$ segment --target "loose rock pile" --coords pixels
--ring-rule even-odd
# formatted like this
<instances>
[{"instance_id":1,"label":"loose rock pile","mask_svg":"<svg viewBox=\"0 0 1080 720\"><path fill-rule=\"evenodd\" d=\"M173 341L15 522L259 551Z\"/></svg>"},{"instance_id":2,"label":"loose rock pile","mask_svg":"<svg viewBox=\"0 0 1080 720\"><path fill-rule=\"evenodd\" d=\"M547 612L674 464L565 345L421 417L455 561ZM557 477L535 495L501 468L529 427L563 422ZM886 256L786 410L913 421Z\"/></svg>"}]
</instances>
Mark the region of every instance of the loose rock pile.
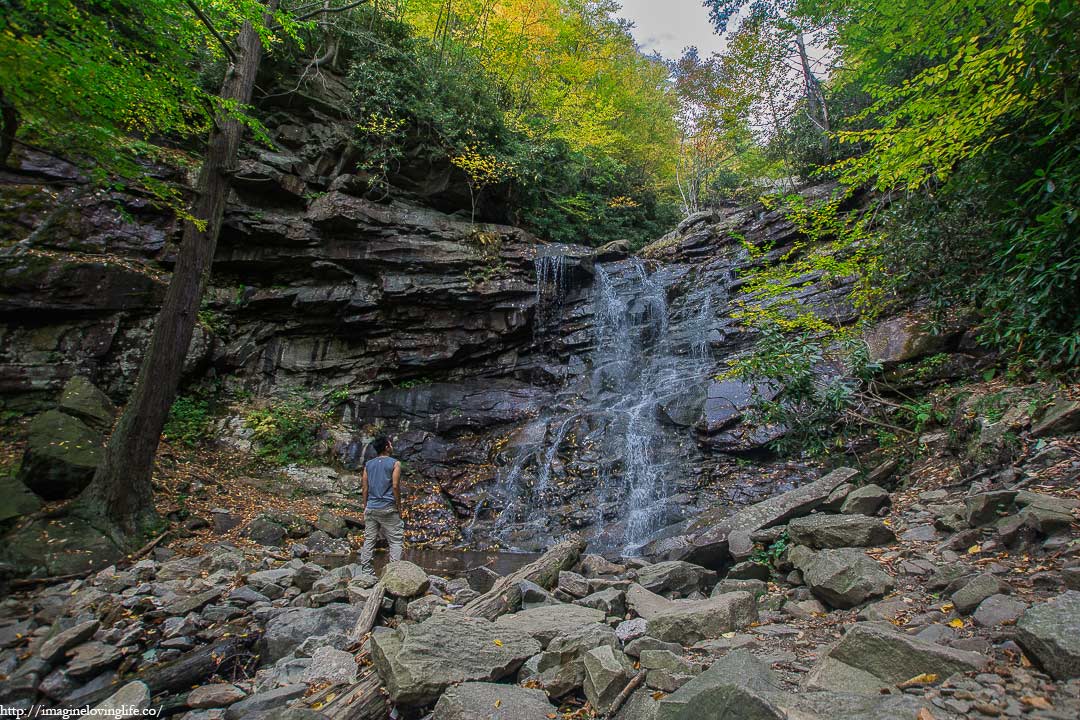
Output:
<instances>
[{"instance_id":1,"label":"loose rock pile","mask_svg":"<svg viewBox=\"0 0 1080 720\"><path fill-rule=\"evenodd\" d=\"M305 546L243 551L224 544L193 558L157 557L28 594L9 596L0 606L0 700L6 707L55 706L161 707L186 720L257 718L336 718L431 717L435 720L552 718L587 711L629 720L836 718L1075 718L1080 710L1080 557L1072 524L1077 505L1067 497L988 486L969 492L914 488L893 494L872 485L854 488L855 471L838 470L820 480L697 529L689 541L666 552L712 559L708 567L681 559L613 559L583 554L584 543L571 538L509 577L476 570L457 580L432 576L409 562L391 563L375 578L353 564L323 567Z\"/></svg>"}]
</instances>

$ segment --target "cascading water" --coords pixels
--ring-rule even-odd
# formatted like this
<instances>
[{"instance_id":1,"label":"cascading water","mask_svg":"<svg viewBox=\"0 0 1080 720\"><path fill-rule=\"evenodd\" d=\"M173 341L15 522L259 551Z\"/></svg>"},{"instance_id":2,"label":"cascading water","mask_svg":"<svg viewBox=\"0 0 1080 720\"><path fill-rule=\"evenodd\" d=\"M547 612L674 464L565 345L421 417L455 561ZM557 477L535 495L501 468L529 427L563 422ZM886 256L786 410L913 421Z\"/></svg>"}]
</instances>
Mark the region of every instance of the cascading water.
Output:
<instances>
[{"instance_id":1,"label":"cascading water","mask_svg":"<svg viewBox=\"0 0 1080 720\"><path fill-rule=\"evenodd\" d=\"M597 265L591 293L593 348L589 358L590 370L559 391L551 405L519 432L504 455L505 463L491 490L501 508L494 519L491 536L505 547L544 545L561 530L555 515L570 516L578 527L589 528L595 546L631 552L657 529L677 519L678 508L668 501L688 473L693 450L687 448L688 428L700 407L705 385L713 367L708 338L713 326L716 288L698 288L668 304L668 295L687 270L663 268L652 273L638 258ZM562 293L568 289L559 256L537 258L537 332L545 330L558 316ZM567 479L572 468L589 481L573 483Z\"/></svg>"}]
</instances>

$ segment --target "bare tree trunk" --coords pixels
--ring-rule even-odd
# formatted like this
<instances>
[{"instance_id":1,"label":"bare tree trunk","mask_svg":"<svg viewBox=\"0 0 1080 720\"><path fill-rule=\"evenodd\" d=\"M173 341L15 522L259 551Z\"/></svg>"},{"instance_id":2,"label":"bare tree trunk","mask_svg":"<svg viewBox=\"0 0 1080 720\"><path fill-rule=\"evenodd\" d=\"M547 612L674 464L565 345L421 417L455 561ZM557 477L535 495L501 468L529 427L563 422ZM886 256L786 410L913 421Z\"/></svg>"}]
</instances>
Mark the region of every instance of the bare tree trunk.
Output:
<instances>
[{"instance_id":1,"label":"bare tree trunk","mask_svg":"<svg viewBox=\"0 0 1080 720\"><path fill-rule=\"evenodd\" d=\"M819 127L822 133L822 143L824 152L828 154L830 150L830 141L829 134L831 130L828 110L820 84L810 67L802 33L797 33L795 40L798 49L808 100L813 109L817 111L818 117L814 118L813 113L809 116Z\"/></svg>"},{"instance_id":2,"label":"bare tree trunk","mask_svg":"<svg viewBox=\"0 0 1080 720\"><path fill-rule=\"evenodd\" d=\"M6 165L13 148L19 123L19 115L15 105L8 100L0 89L0 166Z\"/></svg>"},{"instance_id":3,"label":"bare tree trunk","mask_svg":"<svg viewBox=\"0 0 1080 720\"><path fill-rule=\"evenodd\" d=\"M206 154L197 183L197 197L191 214L200 222L186 222L176 265L132 394L107 447L105 457L89 487L76 500L73 511L100 526L121 545L130 546L149 531L157 518L152 497L152 469L161 433L174 400L216 247L232 172L236 165L243 126L236 118L221 115L210 132ZM237 38L236 59L227 72L220 95L222 99L246 105L250 102L262 55L261 39L253 26L245 24ZM266 18L270 18L279 0L268 0Z\"/></svg>"}]
</instances>

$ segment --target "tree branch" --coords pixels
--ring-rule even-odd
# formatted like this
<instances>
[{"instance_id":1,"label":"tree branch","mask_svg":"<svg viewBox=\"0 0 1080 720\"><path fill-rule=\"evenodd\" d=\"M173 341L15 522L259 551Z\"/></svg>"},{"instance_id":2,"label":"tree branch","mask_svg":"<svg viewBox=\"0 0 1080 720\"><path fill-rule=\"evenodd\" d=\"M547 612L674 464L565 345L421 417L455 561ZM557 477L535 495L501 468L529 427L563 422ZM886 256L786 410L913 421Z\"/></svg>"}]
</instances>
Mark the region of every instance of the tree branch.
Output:
<instances>
[{"instance_id":1,"label":"tree branch","mask_svg":"<svg viewBox=\"0 0 1080 720\"><path fill-rule=\"evenodd\" d=\"M232 63L236 61L236 57L235 53L229 44L213 25L209 18L205 15L193 0L185 0L187 4L212 35L219 43Z\"/></svg>"},{"instance_id":2,"label":"tree branch","mask_svg":"<svg viewBox=\"0 0 1080 720\"><path fill-rule=\"evenodd\" d=\"M344 12L367 3L367 0L356 0L355 2L351 2L338 7L329 8L323 7L301 15L296 16L292 18L292 22L300 22L318 15ZM270 28L272 30L278 30L282 29L282 25L275 25Z\"/></svg>"}]
</instances>

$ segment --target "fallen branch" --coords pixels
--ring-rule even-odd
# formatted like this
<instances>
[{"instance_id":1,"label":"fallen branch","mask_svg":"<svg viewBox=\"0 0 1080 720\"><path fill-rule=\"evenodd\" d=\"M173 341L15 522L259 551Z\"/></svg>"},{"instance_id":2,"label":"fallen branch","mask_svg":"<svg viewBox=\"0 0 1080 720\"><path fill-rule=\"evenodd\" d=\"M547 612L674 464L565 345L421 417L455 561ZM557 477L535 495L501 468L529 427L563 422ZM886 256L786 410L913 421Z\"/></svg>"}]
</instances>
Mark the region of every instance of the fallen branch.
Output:
<instances>
[{"instance_id":1,"label":"fallen branch","mask_svg":"<svg viewBox=\"0 0 1080 720\"><path fill-rule=\"evenodd\" d=\"M605 716L607 717L613 717L631 695L645 680L646 672L642 669L631 679L620 693L614 700Z\"/></svg>"},{"instance_id":2,"label":"fallen branch","mask_svg":"<svg viewBox=\"0 0 1080 720\"><path fill-rule=\"evenodd\" d=\"M381 581L375 585L365 603L363 610L356 623L350 636L352 646L359 646L363 639L374 627L385 593L385 587Z\"/></svg>"},{"instance_id":3,"label":"fallen branch","mask_svg":"<svg viewBox=\"0 0 1080 720\"><path fill-rule=\"evenodd\" d=\"M492 620L510 611L520 603L521 597L519 583L526 580L548 589L556 584L560 572L568 569L577 563L586 546L586 541L578 537L574 537L553 547L538 559L511 574L496 581L491 590L466 604L463 609L466 616L481 617Z\"/></svg>"}]
</instances>

